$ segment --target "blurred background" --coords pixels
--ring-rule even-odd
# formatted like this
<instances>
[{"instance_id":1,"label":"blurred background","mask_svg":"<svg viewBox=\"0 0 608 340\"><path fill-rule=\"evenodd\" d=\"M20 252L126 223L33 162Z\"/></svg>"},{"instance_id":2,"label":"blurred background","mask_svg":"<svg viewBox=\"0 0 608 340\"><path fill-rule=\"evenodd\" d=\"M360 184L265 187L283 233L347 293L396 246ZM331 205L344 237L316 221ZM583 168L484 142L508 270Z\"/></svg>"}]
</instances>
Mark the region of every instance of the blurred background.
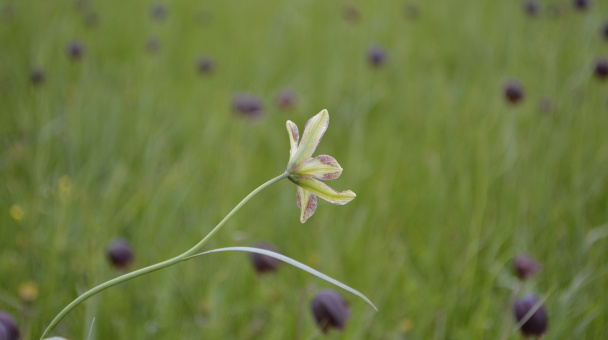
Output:
<instances>
[{"instance_id":1,"label":"blurred background","mask_svg":"<svg viewBox=\"0 0 608 340\"><path fill-rule=\"evenodd\" d=\"M53 317L82 291L116 276L175 256L193 246L254 188L285 170L290 148L284 121L293 120L302 132L305 121L324 108L330 112L330 125L316 153L333 155L345 170L340 178L327 183L338 190L353 189L358 198L343 207L320 201L316 214L300 225L295 186L286 179L268 188L245 206L205 247L252 246L262 242L363 292L379 307L378 313L355 296L335 288L348 302L350 313L343 330L323 334L311 312L310 299L330 285L295 268L280 264L274 272L257 273L247 253L215 253L115 286L78 307L61 322L53 334L76 339L520 339L512 309L514 299L533 293L545 304L549 322L545 339L603 339L608 333L608 265L608 1L348 1L80 1L0 0L0 309L13 316L24 340L37 339ZM543 267L536 275L522 282L513 271L513 258L526 253ZM109 247L119 238L133 259L117 269L108 258Z\"/></svg>"}]
</instances>

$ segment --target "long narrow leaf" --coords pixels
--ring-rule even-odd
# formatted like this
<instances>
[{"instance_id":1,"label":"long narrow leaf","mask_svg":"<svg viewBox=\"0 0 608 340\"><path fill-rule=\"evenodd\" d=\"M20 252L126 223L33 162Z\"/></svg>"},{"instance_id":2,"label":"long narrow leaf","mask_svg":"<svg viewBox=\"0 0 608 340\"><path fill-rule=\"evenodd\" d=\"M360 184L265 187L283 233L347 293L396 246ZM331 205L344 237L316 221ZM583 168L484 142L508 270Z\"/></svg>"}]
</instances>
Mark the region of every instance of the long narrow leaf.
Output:
<instances>
[{"instance_id":1,"label":"long narrow leaf","mask_svg":"<svg viewBox=\"0 0 608 340\"><path fill-rule=\"evenodd\" d=\"M197 254L187 258L188 259L207 254L216 252L237 251L249 252L256 253L272 257L287 263L303 270L324 280L337 286L358 296L370 305L377 311L377 309L373 303L364 295L358 291L326 275L314 269L288 257L274 252L262 249L249 247L228 247L224 248L220 248Z\"/></svg>"}]
</instances>

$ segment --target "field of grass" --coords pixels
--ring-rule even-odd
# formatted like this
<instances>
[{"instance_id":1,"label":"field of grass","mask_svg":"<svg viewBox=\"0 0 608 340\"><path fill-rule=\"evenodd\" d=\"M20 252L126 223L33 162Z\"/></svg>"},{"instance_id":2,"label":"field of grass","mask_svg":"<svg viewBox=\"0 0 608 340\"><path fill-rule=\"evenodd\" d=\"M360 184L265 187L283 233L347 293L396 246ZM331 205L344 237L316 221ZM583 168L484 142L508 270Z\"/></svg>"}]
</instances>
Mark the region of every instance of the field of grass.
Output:
<instances>
[{"instance_id":1,"label":"field of grass","mask_svg":"<svg viewBox=\"0 0 608 340\"><path fill-rule=\"evenodd\" d=\"M151 16L152 1L70 1L0 0L0 306L17 320L24 340L37 339L53 317L82 291L121 274L106 261L106 245L115 238L126 238L135 250L134 270L178 255L194 245L255 187L283 172L290 153L285 121L293 120L302 131L305 121L323 109L330 111L330 125L316 153L333 155L345 170L340 178L327 184L339 190L353 189L358 198L343 207L320 201L317 211L304 225L299 222L295 185L284 179L247 204L205 247L252 246L261 240L275 245L281 252L364 292L378 307L378 313L355 296L341 290L352 312L344 332L330 331L328 339L520 339L511 315L512 292L519 285L510 265L515 255L525 252L542 263L543 270L525 284L518 296L533 292L543 299L550 319L546 339L605 339L608 331L608 83L593 75L594 61L608 54L608 41L601 36L608 16L608 2L597 0L585 11L577 11L569 1L542 1L538 17L527 16L520 1L335 1L165 1L165 18ZM330 284L283 264L275 274L258 276L245 253L220 253L207 255L111 288L78 307L61 322L53 334L72 339L87 339L94 318L90 339L324 339L309 310L310 298ZM264 114L254 120L234 112L232 101L235 93L252 93L264 103ZM516 105L505 102L503 84L516 78L524 88L524 99ZM275 102L276 92L291 87L298 94L292 109L280 109ZM367 61L368 47L375 45L386 49L386 64L373 68ZM31 280L38 288L38 297L28 304L19 298L19 287ZM215 61L213 74L200 73L195 62L204 55ZM73 40L83 44L81 59L72 61L65 49ZM44 81L34 85L30 73L37 68L44 73ZM344 18L345 8L358 9L359 20ZM146 48L146 41L158 44L157 52Z\"/></svg>"}]
</instances>

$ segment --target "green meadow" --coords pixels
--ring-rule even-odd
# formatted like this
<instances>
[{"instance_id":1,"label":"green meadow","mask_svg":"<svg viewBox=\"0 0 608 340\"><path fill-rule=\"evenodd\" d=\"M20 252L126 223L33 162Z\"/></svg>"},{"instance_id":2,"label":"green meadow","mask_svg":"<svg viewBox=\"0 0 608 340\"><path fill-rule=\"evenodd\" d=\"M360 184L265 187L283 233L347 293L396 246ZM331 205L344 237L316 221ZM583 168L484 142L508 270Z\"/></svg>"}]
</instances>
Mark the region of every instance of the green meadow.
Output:
<instances>
[{"instance_id":1,"label":"green meadow","mask_svg":"<svg viewBox=\"0 0 608 340\"><path fill-rule=\"evenodd\" d=\"M285 263L273 274L257 275L246 252L211 253L115 286L80 305L63 319L52 335L80 339L522 339L512 315L512 300L534 292L545 305L549 319L546 339L606 339L608 331L608 82L594 75L595 60L608 57L608 40L601 35L608 18L608 2L597 0L586 10L577 10L570 1L541 1L537 17L526 14L521 1L334 1L291 0L163 1L165 13L152 13L156 1L70 1L0 0L0 308L16 318L23 340L39 339L46 326L67 304L87 289L124 273L109 264L105 248L116 238L128 239L135 255L130 271L179 255L197 243L249 192L284 171L289 158L289 141L284 122L293 120L302 132L306 120L326 108L330 115L329 127L315 154L333 155L344 169L341 178L326 183L339 191L351 189L358 197L342 207L319 200L317 211L305 224L300 224L295 185L286 179L266 189L245 205L203 249L254 245L261 241L274 245L282 253L363 292L378 308L378 313L358 297ZM344 330L323 335L310 312L310 301L319 290L334 289L348 301L351 315ZM525 252L543 265L539 273L522 284L512 272L512 258ZM233 101L236 93L251 93L263 102L263 113L255 118L235 111ZM514 105L505 99L504 83L516 79L523 88L523 99ZM367 59L370 46L381 46L386 52L386 62L374 68ZM276 104L277 93L287 87L297 94L290 109ZM215 62L212 72L200 72L196 63L204 55ZM65 48L76 40L82 45L80 59L73 59ZM42 71L42 81L32 81L32 70Z\"/></svg>"}]
</instances>

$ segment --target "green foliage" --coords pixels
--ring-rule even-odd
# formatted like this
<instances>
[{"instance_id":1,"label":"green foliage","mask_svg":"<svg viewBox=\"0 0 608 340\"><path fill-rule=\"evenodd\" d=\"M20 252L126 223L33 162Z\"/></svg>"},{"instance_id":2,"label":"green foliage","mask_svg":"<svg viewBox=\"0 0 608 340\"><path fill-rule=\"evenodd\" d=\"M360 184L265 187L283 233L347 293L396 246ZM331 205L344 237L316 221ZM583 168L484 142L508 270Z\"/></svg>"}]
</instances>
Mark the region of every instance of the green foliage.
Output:
<instances>
[{"instance_id":1,"label":"green foliage","mask_svg":"<svg viewBox=\"0 0 608 340\"><path fill-rule=\"evenodd\" d=\"M301 226L292 182L282 180L248 203L206 247L253 246L259 239L275 244L282 253L362 291L378 306L378 313L357 298L347 295L353 313L343 333L330 332L329 339L499 339L506 332L516 340L509 302L516 280L510 271L510 261L517 253L527 252L543 264L543 270L523 289L544 296L550 324L546 339L600 339L608 332L608 309L603 297L608 293L608 134L608 84L593 77L593 60L608 53L608 44L599 34L608 14L608 3L596 0L587 12L576 12L568 2L545 1L537 19L526 16L519 1L412 1L419 13L415 19L406 17L403 1L355 1L361 15L358 22L343 20L343 4L329 1L167 1L167 18L155 21L150 15L151 2L138 1L60 1L0 0L0 308L16 316L26 340L37 338L53 317L83 290L118 275L107 263L104 246L115 237L126 237L134 247L136 269L178 255L195 244L253 188L284 171L290 152L285 120L301 125L325 107L331 115L330 126L316 154L334 155L345 171L332 187L352 189L358 197L343 208L320 202L318 212ZM257 277L244 253L211 254L112 288L79 307L62 321L54 334L84 340L94 317L94 339L309 339L322 337L309 312L309 297L327 283L285 265L274 275ZM265 102L265 115L254 122L232 112L231 97L238 91L255 93ZM525 100L516 106L506 104L501 90L505 80L515 76L525 88ZM295 108L281 112L274 103L275 92L289 85L299 94ZM28 307L17 300L20 283L32 280L39 286L39 298ZM387 64L373 69L365 60L368 46L379 44L387 50ZM217 61L214 75L201 75L195 67L198 57L209 54ZM65 48L74 39L86 47L81 60L69 60ZM44 70L45 82L34 86L28 77L35 66ZM145 50L148 38L157 38L161 46L155 55ZM543 97L554 102L550 114L538 109ZM87 25L94 12L98 25Z\"/></svg>"}]
</instances>

